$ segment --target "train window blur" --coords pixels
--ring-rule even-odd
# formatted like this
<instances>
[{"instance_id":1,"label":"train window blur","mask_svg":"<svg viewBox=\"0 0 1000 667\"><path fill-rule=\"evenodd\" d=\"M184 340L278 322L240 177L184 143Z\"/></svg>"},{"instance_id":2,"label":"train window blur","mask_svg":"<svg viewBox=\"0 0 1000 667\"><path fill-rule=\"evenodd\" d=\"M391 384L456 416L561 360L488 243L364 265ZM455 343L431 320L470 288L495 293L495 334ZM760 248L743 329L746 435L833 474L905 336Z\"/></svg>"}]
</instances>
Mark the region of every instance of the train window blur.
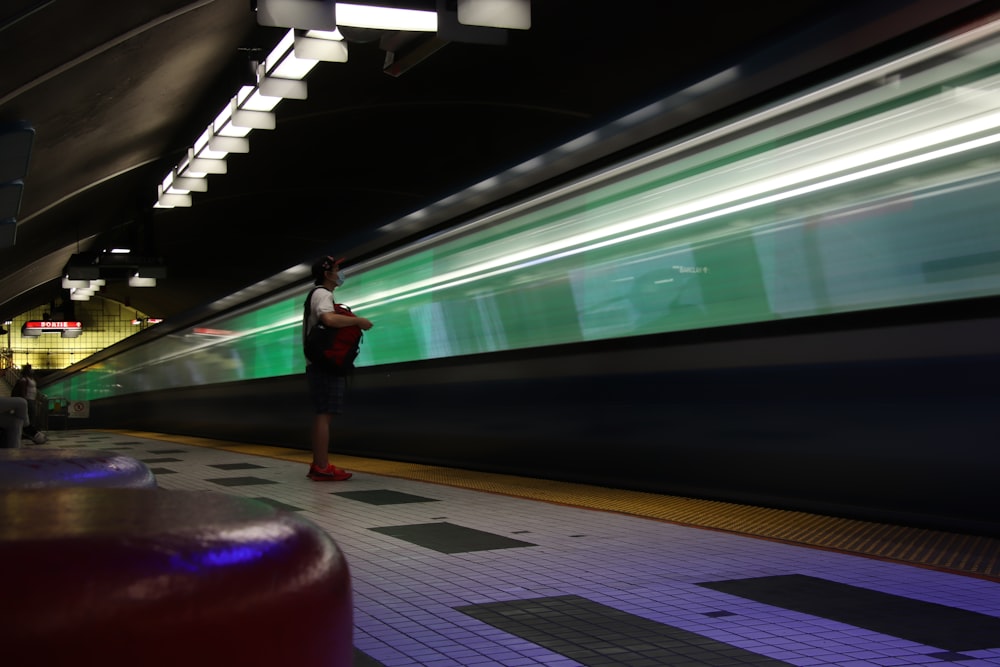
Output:
<instances>
[{"instance_id":1,"label":"train window blur","mask_svg":"<svg viewBox=\"0 0 1000 667\"><path fill-rule=\"evenodd\" d=\"M361 347L360 366L820 315L1000 294L1000 37L992 24L912 52L606 170L394 254L354 268L337 298L377 323ZM49 394L85 399L145 390L301 373L300 323L305 286L277 299L119 354L48 389Z\"/></svg>"}]
</instances>

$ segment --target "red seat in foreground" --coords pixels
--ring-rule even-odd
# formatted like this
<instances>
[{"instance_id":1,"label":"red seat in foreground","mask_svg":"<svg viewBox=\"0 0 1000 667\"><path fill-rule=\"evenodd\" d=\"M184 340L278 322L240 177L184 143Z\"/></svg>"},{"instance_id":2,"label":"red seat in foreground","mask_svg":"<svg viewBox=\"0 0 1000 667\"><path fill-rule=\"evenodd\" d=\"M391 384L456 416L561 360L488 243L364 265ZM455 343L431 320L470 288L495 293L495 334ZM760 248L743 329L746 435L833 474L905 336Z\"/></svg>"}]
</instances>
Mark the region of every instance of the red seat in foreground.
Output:
<instances>
[{"instance_id":1,"label":"red seat in foreground","mask_svg":"<svg viewBox=\"0 0 1000 667\"><path fill-rule=\"evenodd\" d=\"M0 490L0 662L11 665L82 665L164 667L182 665L240 665L348 666L352 664L352 595L348 565L336 544L323 530L307 520L258 501L211 492L167 491L112 488L60 488L39 490Z\"/></svg>"}]
</instances>

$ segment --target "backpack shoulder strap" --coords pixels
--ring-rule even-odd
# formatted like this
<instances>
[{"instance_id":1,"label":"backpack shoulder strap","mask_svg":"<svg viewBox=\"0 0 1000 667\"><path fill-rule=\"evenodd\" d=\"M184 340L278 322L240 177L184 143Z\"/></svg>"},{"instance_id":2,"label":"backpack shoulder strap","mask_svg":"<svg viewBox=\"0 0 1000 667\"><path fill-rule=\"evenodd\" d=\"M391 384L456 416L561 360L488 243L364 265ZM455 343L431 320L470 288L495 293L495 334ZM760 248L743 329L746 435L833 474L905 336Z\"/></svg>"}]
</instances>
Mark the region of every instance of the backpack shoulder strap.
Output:
<instances>
[{"instance_id":1,"label":"backpack shoulder strap","mask_svg":"<svg viewBox=\"0 0 1000 667\"><path fill-rule=\"evenodd\" d=\"M320 286L314 286L309 292L304 302L303 308L302 329L302 337L303 347L305 344L305 340L307 336L308 332L307 330L310 312L310 308L312 297L316 290L320 288Z\"/></svg>"}]
</instances>

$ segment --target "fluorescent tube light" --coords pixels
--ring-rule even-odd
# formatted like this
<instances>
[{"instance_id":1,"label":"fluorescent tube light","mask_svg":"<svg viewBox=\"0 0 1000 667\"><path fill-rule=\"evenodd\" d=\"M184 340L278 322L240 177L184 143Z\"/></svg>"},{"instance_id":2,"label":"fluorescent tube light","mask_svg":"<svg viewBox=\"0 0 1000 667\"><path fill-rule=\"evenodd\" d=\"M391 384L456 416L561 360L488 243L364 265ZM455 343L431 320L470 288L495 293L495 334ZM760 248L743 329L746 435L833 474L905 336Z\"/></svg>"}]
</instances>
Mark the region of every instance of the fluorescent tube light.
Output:
<instances>
[{"instance_id":1,"label":"fluorescent tube light","mask_svg":"<svg viewBox=\"0 0 1000 667\"><path fill-rule=\"evenodd\" d=\"M387 30L437 32L437 11L418 10L358 4L336 3L336 25L343 26Z\"/></svg>"},{"instance_id":2,"label":"fluorescent tube light","mask_svg":"<svg viewBox=\"0 0 1000 667\"><path fill-rule=\"evenodd\" d=\"M296 35L304 31L289 30L265 59L263 65L263 77L258 72L258 80L263 94L269 94L263 83L264 78L272 78L301 81L318 64L318 59L309 58L294 50ZM328 32L318 31L322 35L329 35L340 34L336 31Z\"/></svg>"},{"instance_id":3,"label":"fluorescent tube light","mask_svg":"<svg viewBox=\"0 0 1000 667\"><path fill-rule=\"evenodd\" d=\"M296 34L294 38L294 58L298 60L304 59L308 62L322 61L331 62L348 62L348 48L339 32L329 33L322 33L318 31L309 31L304 34Z\"/></svg>"},{"instance_id":4,"label":"fluorescent tube light","mask_svg":"<svg viewBox=\"0 0 1000 667\"><path fill-rule=\"evenodd\" d=\"M317 30L296 31L297 36L300 32L304 33L304 36L310 38L332 41L343 41L344 37L340 32L338 28L331 31Z\"/></svg>"},{"instance_id":5,"label":"fluorescent tube light","mask_svg":"<svg viewBox=\"0 0 1000 667\"><path fill-rule=\"evenodd\" d=\"M200 177L196 178L177 175L176 169L168 173L162 184L162 192L170 194L187 194L192 191L201 192L206 192L208 188L207 178Z\"/></svg>"},{"instance_id":6,"label":"fluorescent tube light","mask_svg":"<svg viewBox=\"0 0 1000 667\"><path fill-rule=\"evenodd\" d=\"M164 192L162 184L158 188L158 192L157 203L159 208L189 207L193 204L191 194L171 193Z\"/></svg>"},{"instance_id":7,"label":"fluorescent tube light","mask_svg":"<svg viewBox=\"0 0 1000 667\"><path fill-rule=\"evenodd\" d=\"M245 128L248 134L251 129L274 129L276 126L275 114L268 111L261 111L246 109L242 108L242 104L238 101L240 95L233 98L230 104L230 111L231 125L237 128ZM244 95L242 102L245 103L250 99L250 92L257 89L254 87Z\"/></svg>"},{"instance_id":8,"label":"fluorescent tube light","mask_svg":"<svg viewBox=\"0 0 1000 667\"><path fill-rule=\"evenodd\" d=\"M259 87L261 95L272 98L283 99L298 99L303 100L308 98L306 81L265 76L261 76L259 80Z\"/></svg>"},{"instance_id":9,"label":"fluorescent tube light","mask_svg":"<svg viewBox=\"0 0 1000 667\"><path fill-rule=\"evenodd\" d=\"M240 137L246 137L250 132L252 128L234 126L232 122L232 111L235 105L235 97L218 114L211 127L215 136Z\"/></svg>"},{"instance_id":10,"label":"fluorescent tube light","mask_svg":"<svg viewBox=\"0 0 1000 667\"><path fill-rule=\"evenodd\" d=\"M268 76L276 78L296 80L302 80L315 66L319 60L310 58L308 53L295 53L283 59L275 65L275 67L268 72Z\"/></svg>"},{"instance_id":11,"label":"fluorescent tube light","mask_svg":"<svg viewBox=\"0 0 1000 667\"><path fill-rule=\"evenodd\" d=\"M156 279L134 275L129 277L128 281L129 287L156 287Z\"/></svg>"},{"instance_id":12,"label":"fluorescent tube light","mask_svg":"<svg viewBox=\"0 0 1000 667\"><path fill-rule=\"evenodd\" d=\"M281 96L271 96L263 94L259 87L255 87L249 94L240 106L240 110L259 112L271 112L278 104L281 100ZM297 80L291 83L301 84L304 88L305 83Z\"/></svg>"},{"instance_id":13,"label":"fluorescent tube light","mask_svg":"<svg viewBox=\"0 0 1000 667\"><path fill-rule=\"evenodd\" d=\"M208 183L206 178L195 178L180 176L178 175L174 177L169 192L174 193L183 194L191 192L207 192L208 188Z\"/></svg>"},{"instance_id":14,"label":"fluorescent tube light","mask_svg":"<svg viewBox=\"0 0 1000 667\"><path fill-rule=\"evenodd\" d=\"M225 160L197 157L194 153L193 149L188 149L188 155L186 161L181 164L178 168L178 175L196 178L208 174L223 174L227 173L227 164Z\"/></svg>"}]
</instances>

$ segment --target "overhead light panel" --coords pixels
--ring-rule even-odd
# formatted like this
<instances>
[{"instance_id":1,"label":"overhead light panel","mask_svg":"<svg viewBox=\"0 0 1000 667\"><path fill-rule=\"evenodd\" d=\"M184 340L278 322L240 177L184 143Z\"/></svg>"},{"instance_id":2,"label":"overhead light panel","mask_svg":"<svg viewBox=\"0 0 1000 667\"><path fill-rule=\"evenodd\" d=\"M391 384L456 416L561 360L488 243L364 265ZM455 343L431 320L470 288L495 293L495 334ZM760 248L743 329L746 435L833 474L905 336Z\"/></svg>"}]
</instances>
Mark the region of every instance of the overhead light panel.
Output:
<instances>
[{"instance_id":1,"label":"overhead light panel","mask_svg":"<svg viewBox=\"0 0 1000 667\"><path fill-rule=\"evenodd\" d=\"M293 51L294 39L294 31L288 31L279 43L259 66L257 74L258 84L261 94L274 98L307 99L307 85L302 79L315 65L317 61L303 61L297 57ZM286 61L290 62L288 68L282 71L282 66Z\"/></svg>"},{"instance_id":2,"label":"overhead light panel","mask_svg":"<svg viewBox=\"0 0 1000 667\"><path fill-rule=\"evenodd\" d=\"M259 95L258 87L244 86L230 102L230 122L234 129L244 129L248 132L254 129L274 129L276 125L275 114L271 112L281 99Z\"/></svg>"},{"instance_id":3,"label":"overhead light panel","mask_svg":"<svg viewBox=\"0 0 1000 667\"><path fill-rule=\"evenodd\" d=\"M187 157L178 165L177 170L178 175L189 177L198 178L203 177L209 174L223 174L227 173L227 165L226 160L203 156L205 151L200 154L196 154L193 148L189 148Z\"/></svg>"},{"instance_id":4,"label":"overhead light panel","mask_svg":"<svg viewBox=\"0 0 1000 667\"><path fill-rule=\"evenodd\" d=\"M250 151L249 139L245 137L240 137L217 135L213 126L209 126L194 144L196 154L222 159L230 153L246 154Z\"/></svg>"},{"instance_id":5,"label":"overhead light panel","mask_svg":"<svg viewBox=\"0 0 1000 667\"><path fill-rule=\"evenodd\" d=\"M323 31L311 30L309 31L295 31L294 40L294 52L295 60L306 62L315 61L338 62L348 62L348 48L343 36L338 30L332 31Z\"/></svg>"},{"instance_id":6,"label":"overhead light panel","mask_svg":"<svg viewBox=\"0 0 1000 667\"><path fill-rule=\"evenodd\" d=\"M158 188L156 207L172 208L177 207L189 207L193 205L192 197L189 193L165 192L162 183Z\"/></svg>"},{"instance_id":7,"label":"overhead light panel","mask_svg":"<svg viewBox=\"0 0 1000 667\"><path fill-rule=\"evenodd\" d=\"M460 23L466 25L525 30L530 29L531 23L530 0L457 0L457 16Z\"/></svg>"},{"instance_id":8,"label":"overhead light panel","mask_svg":"<svg viewBox=\"0 0 1000 667\"><path fill-rule=\"evenodd\" d=\"M448 43L454 42L490 45L505 45L508 40L508 30L500 28L464 24L459 21L454 0L436 0L436 4L438 16L438 27L436 35L442 41Z\"/></svg>"},{"instance_id":9,"label":"overhead light panel","mask_svg":"<svg viewBox=\"0 0 1000 667\"><path fill-rule=\"evenodd\" d=\"M208 188L208 182L206 178L200 177L190 177L180 176L175 167L166 177L158 190L158 195L188 195L192 192L206 192Z\"/></svg>"},{"instance_id":10,"label":"overhead light panel","mask_svg":"<svg viewBox=\"0 0 1000 667\"><path fill-rule=\"evenodd\" d=\"M336 25L358 28L404 31L437 32L437 12L433 11L350 3L336 3Z\"/></svg>"},{"instance_id":11,"label":"overhead light panel","mask_svg":"<svg viewBox=\"0 0 1000 667\"><path fill-rule=\"evenodd\" d=\"M290 28L334 30L337 24L334 0L256 0L256 17L258 25Z\"/></svg>"},{"instance_id":12,"label":"overhead light panel","mask_svg":"<svg viewBox=\"0 0 1000 667\"><path fill-rule=\"evenodd\" d=\"M156 278L145 277L137 275L129 276L128 283L130 287L156 287Z\"/></svg>"},{"instance_id":13,"label":"overhead light panel","mask_svg":"<svg viewBox=\"0 0 1000 667\"><path fill-rule=\"evenodd\" d=\"M258 69L258 86L261 94L272 98L307 99L307 87L304 78L318 63L318 58L305 57L295 50L296 35L305 31L289 30L264 60ZM337 30L320 34L339 35ZM346 52L342 60L346 61Z\"/></svg>"}]
</instances>

